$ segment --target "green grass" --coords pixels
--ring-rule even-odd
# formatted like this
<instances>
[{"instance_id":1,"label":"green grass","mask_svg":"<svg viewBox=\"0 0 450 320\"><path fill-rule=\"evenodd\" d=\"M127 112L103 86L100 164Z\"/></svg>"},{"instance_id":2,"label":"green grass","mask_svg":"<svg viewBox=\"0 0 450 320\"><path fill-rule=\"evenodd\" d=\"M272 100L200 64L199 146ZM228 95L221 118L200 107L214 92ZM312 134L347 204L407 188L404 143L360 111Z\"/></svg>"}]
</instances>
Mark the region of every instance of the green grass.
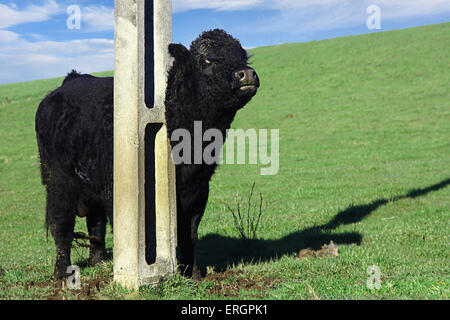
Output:
<instances>
[{"instance_id":1,"label":"green grass","mask_svg":"<svg viewBox=\"0 0 450 320\"><path fill-rule=\"evenodd\" d=\"M41 186L34 129L34 113L44 95L59 85L61 78L0 86L0 299L45 299L51 297L74 299L96 298L105 299L290 299L449 299L450 126L449 71L450 23L305 43L258 48L251 51L262 86L258 94L246 108L239 112L233 124L233 128L280 129L280 170L276 176L260 176L258 165L222 165L212 180L210 198L199 232L198 256L201 267L211 272L206 279L198 282L175 275L156 288L145 287L135 292L118 287L111 282L112 262L96 268L85 267L88 254L86 249L74 249L72 263L82 265L82 284L102 279L100 290L91 290L91 295L69 290L57 290L50 280L55 257L53 239L46 240L44 226L45 194ZM255 192L263 194L264 207L256 240L242 241L225 204L234 205L236 190L245 199L253 182L257 182ZM340 256L335 258L294 259L299 250L309 247L317 248L331 240L338 244ZM381 271L381 290L371 290L366 287L367 267L377 265ZM79 219L76 230L85 230L85 220ZM108 233L107 244L112 248L112 235Z\"/></svg>"}]
</instances>

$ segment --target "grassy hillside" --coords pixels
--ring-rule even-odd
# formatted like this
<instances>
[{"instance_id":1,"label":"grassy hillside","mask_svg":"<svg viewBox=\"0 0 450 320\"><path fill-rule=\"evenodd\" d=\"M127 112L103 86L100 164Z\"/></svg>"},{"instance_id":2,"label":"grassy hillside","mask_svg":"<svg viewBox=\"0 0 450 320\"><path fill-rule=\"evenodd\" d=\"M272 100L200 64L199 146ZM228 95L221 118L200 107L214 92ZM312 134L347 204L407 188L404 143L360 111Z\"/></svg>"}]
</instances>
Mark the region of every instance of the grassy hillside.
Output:
<instances>
[{"instance_id":1,"label":"grassy hillside","mask_svg":"<svg viewBox=\"0 0 450 320\"><path fill-rule=\"evenodd\" d=\"M258 165L222 165L213 178L209 203L199 230L199 263L210 273L203 281L197 282L176 276L166 281L157 289L143 288L138 292L127 291L111 284L112 262L96 268L86 267L87 249L73 249L72 262L81 266L83 291L62 290L50 280L55 257L53 240L46 241L44 227L45 193L41 186L34 130L34 114L42 97L61 83L61 78L0 86L0 299L93 298L120 299L213 299L231 298L248 299L449 299L449 289L450 139L449 65L450 23L320 41L252 49L254 64L263 85L259 93L246 108L239 112L233 124L233 128L280 129L280 169L276 176L260 176ZM242 241L225 204L235 207L236 191L244 204L253 182L257 182L255 191L263 195L263 212L256 240ZM316 250L331 240L338 244L340 256L335 257L296 259L299 250L310 247ZM366 286L368 266L380 268L380 290L371 290ZM85 220L79 219L76 230L85 230ZM108 234L107 246L112 248L112 235Z\"/></svg>"}]
</instances>

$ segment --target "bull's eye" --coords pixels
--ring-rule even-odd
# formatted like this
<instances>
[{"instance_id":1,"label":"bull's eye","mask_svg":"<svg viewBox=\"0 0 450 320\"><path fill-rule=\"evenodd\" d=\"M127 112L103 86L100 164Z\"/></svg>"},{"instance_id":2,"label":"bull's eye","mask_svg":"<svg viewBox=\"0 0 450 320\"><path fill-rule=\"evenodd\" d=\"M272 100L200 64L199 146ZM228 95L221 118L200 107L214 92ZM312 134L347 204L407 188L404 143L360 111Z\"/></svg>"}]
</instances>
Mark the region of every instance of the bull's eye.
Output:
<instances>
[{"instance_id":1,"label":"bull's eye","mask_svg":"<svg viewBox=\"0 0 450 320\"><path fill-rule=\"evenodd\" d=\"M205 63L209 65L210 63L211 65L211 61L207 59L205 59Z\"/></svg>"}]
</instances>

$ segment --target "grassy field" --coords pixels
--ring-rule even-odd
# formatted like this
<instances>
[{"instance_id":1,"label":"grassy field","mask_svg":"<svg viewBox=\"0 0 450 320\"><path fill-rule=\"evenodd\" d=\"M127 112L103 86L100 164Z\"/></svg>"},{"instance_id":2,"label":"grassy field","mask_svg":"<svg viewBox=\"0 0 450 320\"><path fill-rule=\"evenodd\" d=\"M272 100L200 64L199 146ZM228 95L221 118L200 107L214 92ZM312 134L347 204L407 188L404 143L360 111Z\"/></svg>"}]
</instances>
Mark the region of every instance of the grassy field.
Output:
<instances>
[{"instance_id":1,"label":"grassy field","mask_svg":"<svg viewBox=\"0 0 450 320\"><path fill-rule=\"evenodd\" d=\"M258 165L222 165L211 182L211 195L199 232L198 256L200 265L209 274L200 282L175 276L165 281L157 288L144 287L137 291L127 291L111 282L112 262L93 268L87 266L88 253L86 248L73 248L72 263L82 267L82 290L61 289L61 284L50 281L55 258L53 238L46 239L44 224L45 194L40 179L34 124L35 111L42 98L61 83L61 78L0 86L0 299L449 299L450 129L449 69L450 23L312 42L252 49L253 64L262 82L261 90L249 105L236 116L233 128L280 129L280 169L276 176L260 176ZM263 195L263 212L255 240L242 240L226 204L234 208L237 191L244 203L254 181L255 192ZM296 258L299 251L308 248L317 249L333 240L339 247L339 257ZM366 282L371 276L366 270L374 264L380 271L380 289L369 289ZM79 218L75 231L85 231L85 221ZM112 236L109 232L106 245L112 248Z\"/></svg>"}]
</instances>

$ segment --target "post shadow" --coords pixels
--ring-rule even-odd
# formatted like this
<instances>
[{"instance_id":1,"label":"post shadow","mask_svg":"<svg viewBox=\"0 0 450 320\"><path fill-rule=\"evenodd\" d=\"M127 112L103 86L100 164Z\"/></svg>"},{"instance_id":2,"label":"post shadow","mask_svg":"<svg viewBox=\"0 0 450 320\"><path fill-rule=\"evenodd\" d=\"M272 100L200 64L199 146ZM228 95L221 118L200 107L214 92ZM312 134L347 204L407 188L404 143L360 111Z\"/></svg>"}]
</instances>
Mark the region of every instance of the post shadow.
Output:
<instances>
[{"instance_id":1,"label":"post shadow","mask_svg":"<svg viewBox=\"0 0 450 320\"><path fill-rule=\"evenodd\" d=\"M349 206L346 210L341 211L326 224L311 227L300 231L295 232L276 240L267 240L257 239L251 240L232 237L228 237L215 234L209 234L199 239L197 247L197 254L200 266L203 268L207 266L214 266L217 271L222 271L229 265L248 262L266 261L279 258L286 254L290 254L309 247L314 249L318 249L324 244L328 244L331 240L340 245L355 244L359 245L363 238L362 234L355 232L349 232L337 234L332 234L331 231L342 225L351 224L361 221L380 207L388 203L410 198L412 199L446 187L450 184L450 177L438 183L428 187L420 189L414 189L406 194L389 199L379 199L367 204L353 206Z\"/></svg>"}]
</instances>

